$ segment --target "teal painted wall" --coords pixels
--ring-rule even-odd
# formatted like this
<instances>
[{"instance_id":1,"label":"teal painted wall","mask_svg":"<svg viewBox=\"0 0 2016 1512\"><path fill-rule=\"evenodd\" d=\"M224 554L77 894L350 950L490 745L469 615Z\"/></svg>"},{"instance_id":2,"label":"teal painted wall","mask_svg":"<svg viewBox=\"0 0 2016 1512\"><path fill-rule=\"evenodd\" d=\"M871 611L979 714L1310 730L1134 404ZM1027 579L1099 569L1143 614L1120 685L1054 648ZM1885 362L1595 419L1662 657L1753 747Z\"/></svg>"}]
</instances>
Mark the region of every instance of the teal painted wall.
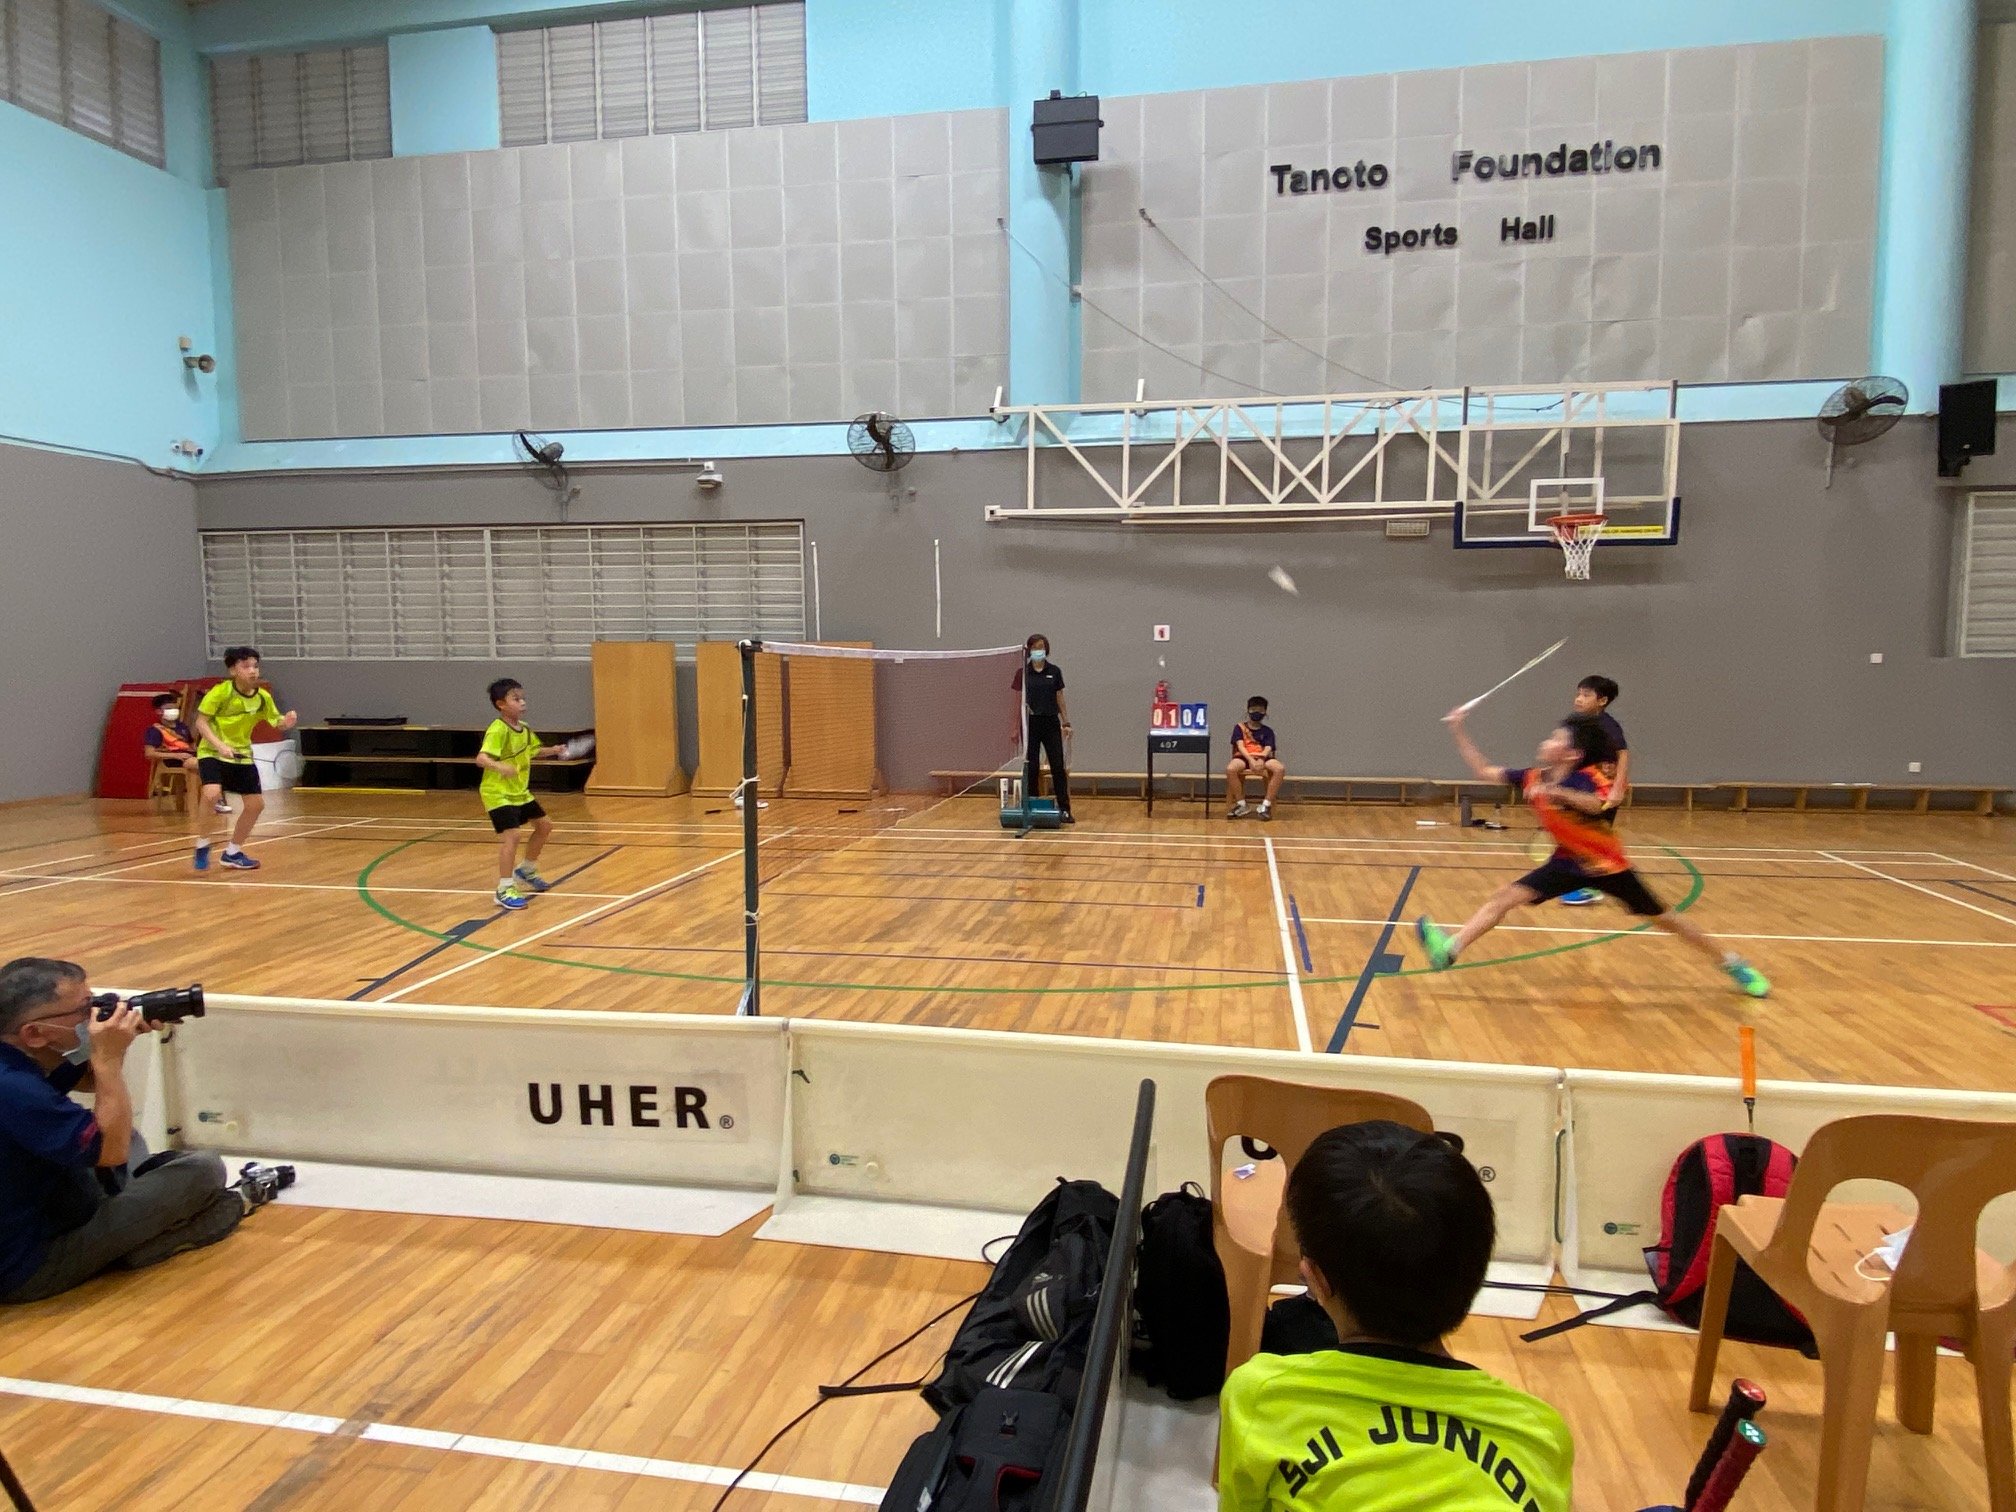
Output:
<instances>
[{"instance_id":1,"label":"teal painted wall","mask_svg":"<svg viewBox=\"0 0 2016 1512\"><path fill-rule=\"evenodd\" d=\"M395 155L404 156L498 149L501 133L496 33L486 25L393 35L387 39L390 75L392 143Z\"/></svg>"},{"instance_id":2,"label":"teal painted wall","mask_svg":"<svg viewBox=\"0 0 2016 1512\"><path fill-rule=\"evenodd\" d=\"M0 369L0 432L35 443L112 452L168 467L171 442L185 436L213 449L219 433L217 388L229 370L204 378L183 368L176 337L188 334L202 351L217 351L210 242L210 192L11 105L0 104L0 203L10 208L0 223L0 285L14 292L5 321L8 361Z\"/></svg>"}]
</instances>

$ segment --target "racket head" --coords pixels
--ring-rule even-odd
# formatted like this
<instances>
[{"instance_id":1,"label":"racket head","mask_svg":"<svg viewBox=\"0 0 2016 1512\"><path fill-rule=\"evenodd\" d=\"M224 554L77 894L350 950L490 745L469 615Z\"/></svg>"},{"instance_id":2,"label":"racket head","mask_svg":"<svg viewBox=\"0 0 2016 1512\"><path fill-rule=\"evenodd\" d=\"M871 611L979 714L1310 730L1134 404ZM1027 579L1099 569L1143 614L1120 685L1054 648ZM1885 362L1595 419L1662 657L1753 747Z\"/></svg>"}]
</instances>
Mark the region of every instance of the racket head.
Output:
<instances>
[{"instance_id":1,"label":"racket head","mask_svg":"<svg viewBox=\"0 0 2016 1512\"><path fill-rule=\"evenodd\" d=\"M1544 828L1535 828L1529 835L1525 844L1525 849L1528 860L1536 867L1545 863L1552 857L1556 849L1556 843L1552 835Z\"/></svg>"},{"instance_id":2,"label":"racket head","mask_svg":"<svg viewBox=\"0 0 2016 1512\"><path fill-rule=\"evenodd\" d=\"M579 759L593 752L595 748L595 736L591 733L574 737L565 742L562 747L564 758L570 760Z\"/></svg>"}]
</instances>

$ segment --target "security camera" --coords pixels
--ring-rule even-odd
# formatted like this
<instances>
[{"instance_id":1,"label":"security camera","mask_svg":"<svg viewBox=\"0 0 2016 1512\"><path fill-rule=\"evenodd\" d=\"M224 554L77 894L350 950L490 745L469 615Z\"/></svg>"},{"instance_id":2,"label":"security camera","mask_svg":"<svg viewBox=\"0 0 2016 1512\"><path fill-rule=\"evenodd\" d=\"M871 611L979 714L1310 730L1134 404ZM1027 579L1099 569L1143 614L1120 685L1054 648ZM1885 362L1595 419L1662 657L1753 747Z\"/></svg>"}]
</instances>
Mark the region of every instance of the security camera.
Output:
<instances>
[{"instance_id":1,"label":"security camera","mask_svg":"<svg viewBox=\"0 0 2016 1512\"><path fill-rule=\"evenodd\" d=\"M724 477L712 461L704 463L695 480L699 487L710 490L717 489L724 483Z\"/></svg>"},{"instance_id":2,"label":"security camera","mask_svg":"<svg viewBox=\"0 0 2016 1512\"><path fill-rule=\"evenodd\" d=\"M194 344L190 337L179 337L179 347L182 353L185 367L207 375L216 371L216 360L211 354L194 354Z\"/></svg>"}]
</instances>

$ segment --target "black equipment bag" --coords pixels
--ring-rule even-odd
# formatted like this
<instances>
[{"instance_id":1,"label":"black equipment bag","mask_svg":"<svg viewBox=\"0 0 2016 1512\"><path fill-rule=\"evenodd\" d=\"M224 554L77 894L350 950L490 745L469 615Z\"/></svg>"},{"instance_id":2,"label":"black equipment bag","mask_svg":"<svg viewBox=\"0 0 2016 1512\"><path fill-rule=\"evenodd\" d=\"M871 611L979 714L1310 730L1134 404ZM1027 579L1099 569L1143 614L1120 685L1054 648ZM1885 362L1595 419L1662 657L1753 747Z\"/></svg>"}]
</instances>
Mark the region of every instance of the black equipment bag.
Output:
<instances>
[{"instance_id":1,"label":"black equipment bag","mask_svg":"<svg viewBox=\"0 0 2016 1512\"><path fill-rule=\"evenodd\" d=\"M1224 1383L1230 1323L1225 1274L1212 1237L1212 1203L1194 1182L1159 1197L1143 1208L1134 1295L1135 1329L1132 1368L1149 1384L1162 1387L1173 1400L1186 1401L1217 1395Z\"/></svg>"},{"instance_id":2,"label":"black equipment bag","mask_svg":"<svg viewBox=\"0 0 2016 1512\"><path fill-rule=\"evenodd\" d=\"M905 1456L879 1506L885 1512L1036 1512L1055 1490L1055 1475L1067 1446L1070 1415L1060 1398L1050 1392L983 1387L972 1401L949 1411L934 1429L918 1438Z\"/></svg>"}]
</instances>

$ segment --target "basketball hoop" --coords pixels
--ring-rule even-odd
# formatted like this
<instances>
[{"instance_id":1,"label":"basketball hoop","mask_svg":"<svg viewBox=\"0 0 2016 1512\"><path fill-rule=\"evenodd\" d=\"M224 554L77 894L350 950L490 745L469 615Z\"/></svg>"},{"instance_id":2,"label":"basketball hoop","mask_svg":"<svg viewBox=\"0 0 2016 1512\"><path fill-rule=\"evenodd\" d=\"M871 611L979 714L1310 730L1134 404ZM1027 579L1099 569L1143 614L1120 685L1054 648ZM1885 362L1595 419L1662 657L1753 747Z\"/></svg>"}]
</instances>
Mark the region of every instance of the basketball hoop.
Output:
<instances>
[{"instance_id":1,"label":"basketball hoop","mask_svg":"<svg viewBox=\"0 0 2016 1512\"><path fill-rule=\"evenodd\" d=\"M1602 513L1559 514L1546 521L1565 555L1565 577L1575 580L1590 579L1593 550L1604 529L1606 518Z\"/></svg>"}]
</instances>

